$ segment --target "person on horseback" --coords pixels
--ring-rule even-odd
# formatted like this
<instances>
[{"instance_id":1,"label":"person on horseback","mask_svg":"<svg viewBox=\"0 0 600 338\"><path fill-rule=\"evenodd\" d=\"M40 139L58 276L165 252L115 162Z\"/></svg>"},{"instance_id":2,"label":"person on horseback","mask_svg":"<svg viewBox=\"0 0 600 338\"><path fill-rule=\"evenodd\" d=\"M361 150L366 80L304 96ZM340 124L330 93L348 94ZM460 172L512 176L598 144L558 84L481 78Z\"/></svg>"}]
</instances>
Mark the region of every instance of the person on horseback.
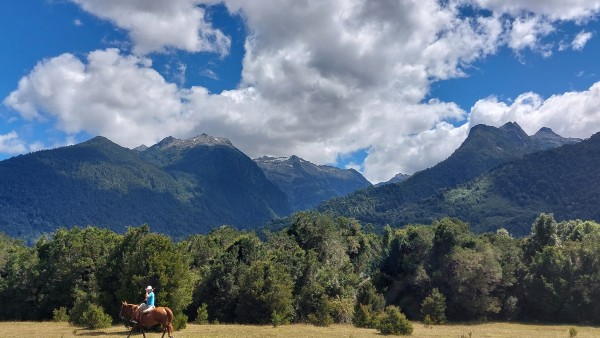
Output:
<instances>
[{"instance_id":1,"label":"person on horseback","mask_svg":"<svg viewBox=\"0 0 600 338\"><path fill-rule=\"evenodd\" d=\"M154 308L155 308L155 295L151 286L147 286L145 290L145 302L141 304L140 305L136 311L135 318L131 321L135 322L139 321L139 317L144 313L148 312Z\"/></svg>"}]
</instances>

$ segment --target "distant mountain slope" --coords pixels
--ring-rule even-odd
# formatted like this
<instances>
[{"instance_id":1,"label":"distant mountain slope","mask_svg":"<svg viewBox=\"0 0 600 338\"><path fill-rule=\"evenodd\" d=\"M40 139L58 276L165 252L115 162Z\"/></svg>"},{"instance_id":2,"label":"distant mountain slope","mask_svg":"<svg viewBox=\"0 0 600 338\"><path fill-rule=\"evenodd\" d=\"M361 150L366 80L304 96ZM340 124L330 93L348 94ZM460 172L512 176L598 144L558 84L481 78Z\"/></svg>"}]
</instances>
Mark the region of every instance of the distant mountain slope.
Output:
<instances>
[{"instance_id":1,"label":"distant mountain slope","mask_svg":"<svg viewBox=\"0 0 600 338\"><path fill-rule=\"evenodd\" d=\"M315 207L324 201L335 197L344 196L356 190L371 186L371 184L359 173L353 169L345 170L334 167L314 164L295 156L284 158L268 157L264 156L254 160L263 171L269 180L275 183L280 189L286 193L292 211L307 210Z\"/></svg>"},{"instance_id":2,"label":"distant mountain slope","mask_svg":"<svg viewBox=\"0 0 600 338\"><path fill-rule=\"evenodd\" d=\"M268 180L254 162L232 146L197 144L170 148L164 152L161 144L140 152L121 147L100 136L81 144L19 156L0 162L0 230L12 236L31 239L62 226L85 225L91 224L123 232L126 226L148 223L154 230L178 237L209 230L213 227L227 223L241 227L260 225L276 215L290 213L284 194Z\"/></svg>"},{"instance_id":3,"label":"distant mountain slope","mask_svg":"<svg viewBox=\"0 0 600 338\"><path fill-rule=\"evenodd\" d=\"M546 129L531 137L526 134L516 123L508 123L499 128L483 125L474 126L461 146L447 159L430 168L416 173L403 182L360 190L344 198L333 199L319 206L318 210L356 218L362 221L380 225L391 223L393 217L389 214L406 205L412 204L429 197L443 190L462 184L499 165L537 151L553 148L562 144L572 144L580 140L563 138ZM552 133L557 137L549 137Z\"/></svg>"},{"instance_id":4,"label":"distant mountain slope","mask_svg":"<svg viewBox=\"0 0 600 338\"><path fill-rule=\"evenodd\" d=\"M454 216L469 222L475 231L482 232L495 230L502 227L519 236L528 234L533 221L541 212L552 213L559 220L573 219L600 220L600 132L590 138L579 143L527 155L523 158L505 164L481 176L470 182L415 204L396 209L388 215L395 224L405 224L411 222L429 222L433 219L443 216Z\"/></svg>"},{"instance_id":5,"label":"distant mountain slope","mask_svg":"<svg viewBox=\"0 0 600 338\"><path fill-rule=\"evenodd\" d=\"M375 184L376 187L379 186L390 184L403 182L404 181L410 177L411 175L400 173L398 173L388 181L382 182Z\"/></svg>"},{"instance_id":6,"label":"distant mountain slope","mask_svg":"<svg viewBox=\"0 0 600 338\"><path fill-rule=\"evenodd\" d=\"M180 140L169 137L139 154L149 162L161 167L183 185L191 186L196 197L193 203L199 203L215 213L218 217L219 223L225 223L242 227L256 226L278 216L284 216L290 214L290 208L286 196L275 184L268 180L263 172L254 161L232 145L228 139L209 136L204 134L187 140Z\"/></svg>"}]
</instances>

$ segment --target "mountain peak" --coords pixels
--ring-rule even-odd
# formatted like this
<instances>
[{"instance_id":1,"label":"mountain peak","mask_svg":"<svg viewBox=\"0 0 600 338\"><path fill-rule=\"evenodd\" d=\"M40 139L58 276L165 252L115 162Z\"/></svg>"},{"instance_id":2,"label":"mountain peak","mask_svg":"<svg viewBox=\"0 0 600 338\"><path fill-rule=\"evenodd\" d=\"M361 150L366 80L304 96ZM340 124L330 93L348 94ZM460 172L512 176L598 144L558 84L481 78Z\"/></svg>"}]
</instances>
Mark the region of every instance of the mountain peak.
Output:
<instances>
[{"instance_id":1,"label":"mountain peak","mask_svg":"<svg viewBox=\"0 0 600 338\"><path fill-rule=\"evenodd\" d=\"M171 148L173 147L182 149L187 148L191 148L197 146L217 146L217 145L233 147L233 145L229 139L221 137L216 137L208 135L204 133L188 139L183 140L175 138L171 136L165 138L158 143L152 147L163 148Z\"/></svg>"},{"instance_id":2,"label":"mountain peak","mask_svg":"<svg viewBox=\"0 0 600 338\"><path fill-rule=\"evenodd\" d=\"M576 143L581 141L581 139L573 138L565 138L557 134L551 129L546 127L543 127L531 137L534 140L543 144L546 144L552 147L557 147L564 144L571 144Z\"/></svg>"},{"instance_id":3,"label":"mountain peak","mask_svg":"<svg viewBox=\"0 0 600 338\"><path fill-rule=\"evenodd\" d=\"M141 145L137 147L133 148L133 150L141 152L145 151L149 148L144 144Z\"/></svg>"},{"instance_id":4,"label":"mountain peak","mask_svg":"<svg viewBox=\"0 0 600 338\"><path fill-rule=\"evenodd\" d=\"M551 128L545 127L543 127L539 129L534 136L537 135L545 135L543 134L549 135L553 135L560 136L554 132Z\"/></svg>"},{"instance_id":5,"label":"mountain peak","mask_svg":"<svg viewBox=\"0 0 600 338\"><path fill-rule=\"evenodd\" d=\"M514 122L507 122L498 129L507 130L517 130L522 131L522 129L518 123Z\"/></svg>"}]
</instances>

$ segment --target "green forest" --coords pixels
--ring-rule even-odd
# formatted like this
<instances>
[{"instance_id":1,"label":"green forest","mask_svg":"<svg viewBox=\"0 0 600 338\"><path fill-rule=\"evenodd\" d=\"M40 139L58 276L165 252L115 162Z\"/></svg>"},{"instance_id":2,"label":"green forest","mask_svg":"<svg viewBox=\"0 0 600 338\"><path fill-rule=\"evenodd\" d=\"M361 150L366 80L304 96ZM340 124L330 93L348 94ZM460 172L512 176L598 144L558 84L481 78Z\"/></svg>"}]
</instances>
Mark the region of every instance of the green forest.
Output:
<instances>
[{"instance_id":1,"label":"green forest","mask_svg":"<svg viewBox=\"0 0 600 338\"><path fill-rule=\"evenodd\" d=\"M4 235L0 236L0 320L67 320L80 326L95 323L117 323L121 301L141 304L146 284L155 287L158 306L168 306L175 312L176 327L182 328L188 322L204 323L208 322L281 325L298 322L324 326L336 323L352 323L357 326L379 328L383 333L390 320L418 320L432 324L449 322L498 320L600 324L600 235L600 223L577 220L556 222L551 214L541 214L531 226L530 235L514 239L504 228L492 233L474 234L468 224L457 219L444 218L427 225L411 225L398 229L387 227L379 233L355 220L314 212L301 212L293 215L290 226L276 232L247 232L224 226L203 235L194 235L177 242L165 235L151 232L149 226L130 227L124 235L95 227L60 229L30 246Z\"/></svg>"}]
</instances>

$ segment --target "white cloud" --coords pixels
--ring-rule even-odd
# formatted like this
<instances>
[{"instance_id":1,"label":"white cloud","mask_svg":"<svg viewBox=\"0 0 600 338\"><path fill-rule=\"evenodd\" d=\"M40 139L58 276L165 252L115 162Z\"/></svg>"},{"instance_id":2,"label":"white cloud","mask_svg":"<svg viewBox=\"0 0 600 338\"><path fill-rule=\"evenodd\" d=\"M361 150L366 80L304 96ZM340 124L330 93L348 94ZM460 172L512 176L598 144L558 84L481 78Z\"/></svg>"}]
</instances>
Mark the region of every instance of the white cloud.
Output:
<instances>
[{"instance_id":1,"label":"white cloud","mask_svg":"<svg viewBox=\"0 0 600 338\"><path fill-rule=\"evenodd\" d=\"M597 132L600 124L600 81L591 86L588 90L579 92L569 92L558 95L554 95L545 100L536 93L525 93L516 98L511 104L500 102L494 97L479 100L472 108L469 120L471 125L482 123L495 126L499 126L510 121L516 121L528 134L532 134L543 127L550 127L561 136L570 137L586 138Z\"/></svg>"},{"instance_id":2,"label":"white cloud","mask_svg":"<svg viewBox=\"0 0 600 338\"><path fill-rule=\"evenodd\" d=\"M11 154L17 154L27 152L28 148L23 140L20 139L16 131L12 131L6 134L0 134L0 153Z\"/></svg>"},{"instance_id":3,"label":"white cloud","mask_svg":"<svg viewBox=\"0 0 600 338\"><path fill-rule=\"evenodd\" d=\"M576 35L571 44L573 49L576 50L581 51L585 46L589 40L593 37L593 33L589 32L582 31Z\"/></svg>"},{"instance_id":4,"label":"white cloud","mask_svg":"<svg viewBox=\"0 0 600 338\"><path fill-rule=\"evenodd\" d=\"M230 38L223 34L220 30L213 28L211 23L206 20L204 8L200 6L205 1L197 0L171 0L167 1L159 0L69 0L82 7L85 11L112 22L117 26L128 32L134 44L134 52L141 55L153 52L162 52L169 48L179 49L191 52L215 52L223 55L227 54L231 43Z\"/></svg>"},{"instance_id":5,"label":"white cloud","mask_svg":"<svg viewBox=\"0 0 600 338\"><path fill-rule=\"evenodd\" d=\"M471 0L482 7L493 11L510 14L517 17L525 13L535 13L535 15L546 17L553 21L564 20L581 22L592 18L600 13L600 0L571 0L567 1L561 0Z\"/></svg>"},{"instance_id":6,"label":"white cloud","mask_svg":"<svg viewBox=\"0 0 600 338\"><path fill-rule=\"evenodd\" d=\"M529 47L532 50L538 50L545 49L545 46L539 44L540 38L544 37L551 33L554 29L551 23L537 16L532 16L528 17L522 17L518 18L512 23L512 27L510 32L508 45L511 48L518 51Z\"/></svg>"},{"instance_id":7,"label":"white cloud","mask_svg":"<svg viewBox=\"0 0 600 338\"><path fill-rule=\"evenodd\" d=\"M5 99L4 103L20 112L23 118L30 120L55 120L58 129L71 134L86 131L92 134L104 135L125 145L139 144L160 138L165 132L186 131L179 91L175 84L167 83L160 74L151 68L151 62L147 59L131 56L121 56L116 48L103 51L96 51L89 54L85 63L71 54L64 54L54 58L40 62L29 75L20 80L18 88Z\"/></svg>"},{"instance_id":8,"label":"white cloud","mask_svg":"<svg viewBox=\"0 0 600 338\"><path fill-rule=\"evenodd\" d=\"M478 1L481 6L496 10L492 15L473 18L461 16L462 1L451 1L443 5L437 0L409 0L403 1L359 0L304 1L292 0L226 0L225 4L231 12L242 12L249 34L245 46L242 80L236 89L212 95L203 87L183 88L164 79L145 57L124 54L115 49L94 51L82 60L69 53L40 62L4 101L25 119L50 121L69 135L84 131L91 134L103 135L124 146L133 147L144 143L149 145L169 135L182 138L203 132L229 138L242 150L252 157L262 155L288 156L294 154L316 163L332 163L341 155L369 148L363 171L372 182L387 180L398 172L409 173L431 166L449 156L465 138L474 123L499 124L514 119L530 129L543 122L560 131L584 134L590 130L556 128L552 109L560 100L544 100L532 93L524 94L509 105L492 98L479 101L469 115L455 104L426 99L432 82L462 76L472 63L496 52L499 47L506 45L518 51L527 48L548 53L542 39L553 31L555 20L585 20L597 11L592 3L578 1L573 12L563 14L561 4L541 6L536 2ZM173 48L191 51L227 52L231 41L207 22L201 3L211 5L217 1L181 0L176 1L138 0L72 0L88 11L129 31L137 55ZM588 123L597 117L589 110L597 101L578 102L582 116L589 116ZM447 121L467 121L459 128ZM574 96L591 95L592 89Z\"/></svg>"}]
</instances>

